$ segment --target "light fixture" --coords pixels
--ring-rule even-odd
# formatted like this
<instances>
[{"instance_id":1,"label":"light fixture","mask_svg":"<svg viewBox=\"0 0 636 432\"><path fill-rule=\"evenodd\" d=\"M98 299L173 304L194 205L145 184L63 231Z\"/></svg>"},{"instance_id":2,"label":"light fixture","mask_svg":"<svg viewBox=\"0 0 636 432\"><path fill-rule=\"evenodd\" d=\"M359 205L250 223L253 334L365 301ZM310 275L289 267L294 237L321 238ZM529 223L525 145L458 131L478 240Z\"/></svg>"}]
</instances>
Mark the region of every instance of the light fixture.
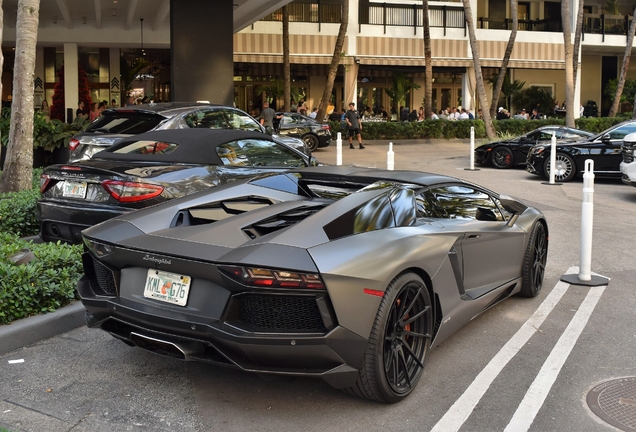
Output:
<instances>
[{"instance_id":1,"label":"light fixture","mask_svg":"<svg viewBox=\"0 0 636 432\"><path fill-rule=\"evenodd\" d=\"M141 55L144 56L146 55L143 45L143 23L144 19L142 18L140 18L141 27Z\"/></svg>"}]
</instances>

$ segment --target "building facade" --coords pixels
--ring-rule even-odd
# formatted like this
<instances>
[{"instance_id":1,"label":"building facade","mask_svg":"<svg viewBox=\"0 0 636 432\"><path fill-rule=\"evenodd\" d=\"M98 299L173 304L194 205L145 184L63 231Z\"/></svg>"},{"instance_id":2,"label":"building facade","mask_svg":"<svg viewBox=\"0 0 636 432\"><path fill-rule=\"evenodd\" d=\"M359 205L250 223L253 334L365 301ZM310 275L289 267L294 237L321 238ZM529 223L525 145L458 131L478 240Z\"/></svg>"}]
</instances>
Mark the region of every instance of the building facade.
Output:
<instances>
[{"instance_id":1,"label":"building facade","mask_svg":"<svg viewBox=\"0 0 636 432\"><path fill-rule=\"evenodd\" d=\"M51 100L60 67L65 66L66 106L75 107L78 94L73 89L75 65L87 72L92 99L123 102L129 92L134 97L149 96L156 100L172 100L170 40L170 0L98 0L94 3L78 0L42 0L34 85L36 106L44 99ZM350 0L349 24L332 99L338 110L352 100L362 106L390 108L391 102L385 91L394 76L399 73L421 86L408 94L405 104L412 110L424 104L424 57L421 0ZM282 80L282 14L280 8L286 1L280 0L252 12L251 19L243 17L237 22L237 5L244 3L236 1L233 43L234 80L234 103L247 111L260 106L267 91L276 88ZM563 101L565 70L560 2L542 1L518 2L518 33L509 66L511 79L525 82L525 87L536 86L547 90L555 101ZM619 75L632 4L593 0L584 4L584 31L575 94L577 106L593 101L599 105L599 114L606 112L611 101L603 92L605 84ZM317 107L322 94L341 19L341 0L295 0L290 3L290 44L293 87L306 100L309 108ZM429 15L433 61L433 98L435 109L460 106L476 112L474 69L462 3L429 0ZM482 68L486 80L498 71L510 33L510 4L505 0L471 0ZM11 47L15 40L15 18L9 13L11 2L6 0L3 49L6 65L13 61ZM148 64L145 69L128 77L129 66L144 50ZM11 73L4 68L2 100L7 102L11 94ZM578 0L573 0L571 22L574 29ZM635 62L627 77L636 78ZM129 78L133 83L131 89L122 87ZM211 27L209 43L214 44L214 31ZM610 3L616 7L608 12Z\"/></svg>"}]
</instances>

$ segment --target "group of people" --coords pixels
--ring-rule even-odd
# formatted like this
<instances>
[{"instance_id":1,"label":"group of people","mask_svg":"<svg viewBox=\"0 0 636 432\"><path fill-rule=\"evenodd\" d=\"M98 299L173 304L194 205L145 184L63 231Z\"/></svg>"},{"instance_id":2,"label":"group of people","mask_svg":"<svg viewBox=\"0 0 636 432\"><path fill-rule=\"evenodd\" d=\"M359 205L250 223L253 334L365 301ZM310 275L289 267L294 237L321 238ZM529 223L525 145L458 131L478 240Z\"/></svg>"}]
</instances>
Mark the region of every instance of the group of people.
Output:
<instances>
[{"instance_id":1,"label":"group of people","mask_svg":"<svg viewBox=\"0 0 636 432\"><path fill-rule=\"evenodd\" d=\"M528 114L525 109L517 110L515 114L511 115L509 111L502 107L499 107L496 117L497 120L506 120L511 118L519 120L536 120L541 119L541 115L536 108L532 110L532 114Z\"/></svg>"},{"instance_id":2,"label":"group of people","mask_svg":"<svg viewBox=\"0 0 636 432\"><path fill-rule=\"evenodd\" d=\"M475 118L474 114L468 110L460 106L459 108L455 107L452 108L448 107L445 109L440 109L437 114L432 110L430 118L433 119L461 120L474 120Z\"/></svg>"},{"instance_id":3,"label":"group of people","mask_svg":"<svg viewBox=\"0 0 636 432\"><path fill-rule=\"evenodd\" d=\"M90 121L92 121L99 117L105 109L110 108L114 108L118 106L115 99L111 99L111 105L109 106L106 100L99 102L92 102L90 110L86 110L85 106L84 101L79 101L75 114L76 117L83 116L88 117Z\"/></svg>"}]
</instances>

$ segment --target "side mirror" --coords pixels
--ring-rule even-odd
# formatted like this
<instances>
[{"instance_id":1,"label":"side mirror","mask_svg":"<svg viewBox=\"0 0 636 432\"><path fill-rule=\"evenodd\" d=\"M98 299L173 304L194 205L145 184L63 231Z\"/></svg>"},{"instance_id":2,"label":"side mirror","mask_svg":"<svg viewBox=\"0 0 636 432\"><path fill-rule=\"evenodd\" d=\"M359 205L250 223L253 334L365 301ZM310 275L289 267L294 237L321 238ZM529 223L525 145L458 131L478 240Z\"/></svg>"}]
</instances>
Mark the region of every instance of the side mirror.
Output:
<instances>
[{"instance_id":1,"label":"side mirror","mask_svg":"<svg viewBox=\"0 0 636 432\"><path fill-rule=\"evenodd\" d=\"M309 160L309 165L307 166L319 166L321 165L317 158L316 158L313 156L311 156Z\"/></svg>"},{"instance_id":2,"label":"side mirror","mask_svg":"<svg viewBox=\"0 0 636 432\"><path fill-rule=\"evenodd\" d=\"M610 133L607 133L603 135L601 139L603 143L609 143L611 142L611 138Z\"/></svg>"},{"instance_id":3,"label":"side mirror","mask_svg":"<svg viewBox=\"0 0 636 432\"><path fill-rule=\"evenodd\" d=\"M478 207L476 210L476 219L480 221L496 221L497 219L495 213L490 209Z\"/></svg>"}]
</instances>

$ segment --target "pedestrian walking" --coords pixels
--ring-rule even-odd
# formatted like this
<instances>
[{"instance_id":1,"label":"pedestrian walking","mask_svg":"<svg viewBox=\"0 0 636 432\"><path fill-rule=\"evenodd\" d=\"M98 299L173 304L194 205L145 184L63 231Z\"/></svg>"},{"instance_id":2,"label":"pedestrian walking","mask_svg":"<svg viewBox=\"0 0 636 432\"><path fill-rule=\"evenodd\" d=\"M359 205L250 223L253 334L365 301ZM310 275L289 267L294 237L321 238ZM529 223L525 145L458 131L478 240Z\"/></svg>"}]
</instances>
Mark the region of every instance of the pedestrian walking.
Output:
<instances>
[{"instance_id":1,"label":"pedestrian walking","mask_svg":"<svg viewBox=\"0 0 636 432\"><path fill-rule=\"evenodd\" d=\"M362 143L361 132L362 128L362 124L358 113L355 109L355 105L352 101L349 105L349 110L345 114L345 120L347 125L350 149L355 149L352 143L353 136L356 134L359 145L359 149L364 149L365 147Z\"/></svg>"}]
</instances>

